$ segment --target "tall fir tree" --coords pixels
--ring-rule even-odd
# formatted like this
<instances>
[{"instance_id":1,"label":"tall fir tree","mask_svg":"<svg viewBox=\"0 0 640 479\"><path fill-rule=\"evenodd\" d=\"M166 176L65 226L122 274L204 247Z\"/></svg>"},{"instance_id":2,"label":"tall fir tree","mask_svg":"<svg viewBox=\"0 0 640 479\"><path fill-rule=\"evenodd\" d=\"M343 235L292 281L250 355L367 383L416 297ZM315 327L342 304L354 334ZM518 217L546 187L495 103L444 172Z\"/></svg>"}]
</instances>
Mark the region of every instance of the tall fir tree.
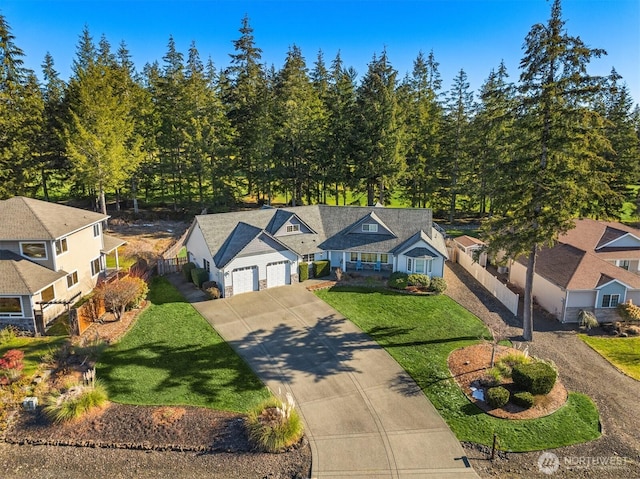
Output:
<instances>
[{"instance_id":1,"label":"tall fir tree","mask_svg":"<svg viewBox=\"0 0 640 479\"><path fill-rule=\"evenodd\" d=\"M404 158L401 151L403 130L399 117L396 89L397 85L397 72L390 63L385 49L379 58L374 56L358 90L356 115L354 121L355 130L357 134L355 141L355 173L367 195L367 203L373 205L377 201L383 205L396 187L405 167Z\"/></svg>"},{"instance_id":2,"label":"tall fir tree","mask_svg":"<svg viewBox=\"0 0 640 479\"><path fill-rule=\"evenodd\" d=\"M603 50L588 48L580 38L568 35L562 17L560 0L555 0L547 23L534 25L525 39L525 53L520 65L520 115L517 120L518 136L518 148L511 161L502 165L501 175L502 180L493 193L494 215L482 226L492 251L504 251L508 257L515 259L522 255L528 257L524 297L523 337L527 341L533 341L533 283L538 251L545 246L552 245L559 235L573 227L575 218L583 207L592 200L596 191L604 195L609 186L594 173L599 170L607 143L603 133L601 117L590 108L594 96L601 88L601 82L586 72L590 60L603 54Z\"/></svg>"}]
</instances>

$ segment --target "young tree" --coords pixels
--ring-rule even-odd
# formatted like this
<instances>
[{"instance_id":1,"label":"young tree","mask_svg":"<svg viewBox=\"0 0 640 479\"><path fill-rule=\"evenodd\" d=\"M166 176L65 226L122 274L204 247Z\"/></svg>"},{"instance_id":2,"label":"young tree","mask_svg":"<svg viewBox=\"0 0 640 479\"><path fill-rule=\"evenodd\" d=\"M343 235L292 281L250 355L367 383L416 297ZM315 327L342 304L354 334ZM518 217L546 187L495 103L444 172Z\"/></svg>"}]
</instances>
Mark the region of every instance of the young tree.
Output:
<instances>
[{"instance_id":1,"label":"young tree","mask_svg":"<svg viewBox=\"0 0 640 479\"><path fill-rule=\"evenodd\" d=\"M604 51L587 47L580 38L569 36L565 31L560 2L555 0L548 23L534 25L525 40L525 54L521 62L520 115L518 119L518 149L510 161L503 164L500 171L502 180L493 191L494 214L484 225L484 232L492 251L504 251L511 259L526 254L528 258L525 286L523 336L526 341L533 340L533 282L537 256L541 247L552 244L559 235L574 226L574 219L582 207L592 199L595 191L605 192L607 185L593 173L598 171L607 142L602 133L602 119L589 107L595 94L601 88L599 80L587 74L587 66L591 58L600 56Z\"/></svg>"}]
</instances>

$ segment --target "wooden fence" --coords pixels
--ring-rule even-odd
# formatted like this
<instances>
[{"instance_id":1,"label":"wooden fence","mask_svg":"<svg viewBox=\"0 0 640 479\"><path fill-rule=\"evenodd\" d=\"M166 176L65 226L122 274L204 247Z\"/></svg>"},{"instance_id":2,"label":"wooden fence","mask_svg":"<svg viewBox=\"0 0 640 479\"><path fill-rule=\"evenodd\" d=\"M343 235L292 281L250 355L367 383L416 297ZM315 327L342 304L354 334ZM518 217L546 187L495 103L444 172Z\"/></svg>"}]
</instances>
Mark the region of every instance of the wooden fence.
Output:
<instances>
[{"instance_id":1,"label":"wooden fence","mask_svg":"<svg viewBox=\"0 0 640 479\"><path fill-rule=\"evenodd\" d=\"M509 309L511 313L517 316L519 300L519 295L513 292L488 271L476 262L474 262L472 257L460 251L457 251L457 262L477 280L495 297L505 306Z\"/></svg>"},{"instance_id":2,"label":"wooden fence","mask_svg":"<svg viewBox=\"0 0 640 479\"><path fill-rule=\"evenodd\" d=\"M182 266L188 262L188 257L174 257L172 258L158 258L157 267L157 271L158 275L165 275L173 273L180 272L182 268Z\"/></svg>"},{"instance_id":3,"label":"wooden fence","mask_svg":"<svg viewBox=\"0 0 640 479\"><path fill-rule=\"evenodd\" d=\"M72 308L69 312L69 322L71 333L76 335L80 335L89 328L92 324L106 313L104 301L93 298L77 308Z\"/></svg>"}]
</instances>

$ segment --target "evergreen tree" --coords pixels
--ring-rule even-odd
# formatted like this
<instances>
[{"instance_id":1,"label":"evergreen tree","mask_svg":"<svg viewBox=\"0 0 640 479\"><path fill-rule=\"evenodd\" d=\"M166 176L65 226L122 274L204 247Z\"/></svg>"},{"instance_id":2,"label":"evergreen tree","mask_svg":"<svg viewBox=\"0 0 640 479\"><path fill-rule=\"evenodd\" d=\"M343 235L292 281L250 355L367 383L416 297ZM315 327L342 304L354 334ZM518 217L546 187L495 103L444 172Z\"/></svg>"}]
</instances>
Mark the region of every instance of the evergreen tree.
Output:
<instances>
[{"instance_id":1,"label":"evergreen tree","mask_svg":"<svg viewBox=\"0 0 640 479\"><path fill-rule=\"evenodd\" d=\"M44 199L49 200L49 182L53 179L61 180L68 178L70 165L67 160L64 140L63 136L66 107L65 100L65 90L66 86L55 69L53 57L47 52L42 65L44 84L41 89L44 103L43 120L43 125L37 145L38 149L41 180Z\"/></svg>"},{"instance_id":2,"label":"evergreen tree","mask_svg":"<svg viewBox=\"0 0 640 479\"><path fill-rule=\"evenodd\" d=\"M533 340L533 282L537 255L540 248L553 243L559 235L574 226L574 219L584 205L591 201L595 191L605 192L608 186L594 174L599 168L607 142L603 135L601 118L590 107L594 95L601 87L597 79L589 75L586 68L591 58L600 56L604 51L589 48L577 37L569 36L565 31L560 2L555 0L548 23L534 25L525 39L525 53L521 62L520 113L517 123L519 142L511 161L502 165L500 184L493 191L494 214L484 225L484 232L492 251L503 251L512 259L524 254L528 256L525 290L523 336L526 341Z\"/></svg>"},{"instance_id":3,"label":"evergreen tree","mask_svg":"<svg viewBox=\"0 0 640 479\"><path fill-rule=\"evenodd\" d=\"M459 193L470 190L475 187L471 164L470 126L473 108L473 93L469 90L470 86L465 72L461 69L455 78L447 99L445 122L445 134L443 138L440 177L442 184L442 192L449 200L449 223L454 222L458 197Z\"/></svg>"},{"instance_id":4,"label":"evergreen tree","mask_svg":"<svg viewBox=\"0 0 640 479\"><path fill-rule=\"evenodd\" d=\"M398 118L398 108L396 92L397 80L397 73L388 60L385 50L379 58L374 56L358 90L357 109L354 122L356 135L355 144L356 174L367 193L368 204L373 205L377 196L380 203L384 205L388 194L392 192L404 170L404 161L401 152L402 128Z\"/></svg>"},{"instance_id":5,"label":"evergreen tree","mask_svg":"<svg viewBox=\"0 0 640 479\"><path fill-rule=\"evenodd\" d=\"M275 104L274 109L276 117L275 129L274 154L283 190L290 193L292 205L301 204L304 193L309 204L314 187L314 170L320 150L320 137L325 117L322 104L308 77L305 60L299 48L294 45L289 51L283 68L278 74L275 89Z\"/></svg>"},{"instance_id":6,"label":"evergreen tree","mask_svg":"<svg viewBox=\"0 0 640 479\"><path fill-rule=\"evenodd\" d=\"M234 41L235 53L230 55L230 65L226 70L224 75L226 83L225 94L225 102L228 107L228 116L232 126L237 132L235 139L235 150L240 158L238 162L246 180L247 193L260 197L260 189L264 190L267 186L264 178L270 173L270 149L271 139L266 136L271 131L270 120L269 95L266 75L261 61L261 50L255 46L253 31L249 23L249 19L246 15L242 20L239 39ZM262 177L260 182L256 177Z\"/></svg>"},{"instance_id":7,"label":"evergreen tree","mask_svg":"<svg viewBox=\"0 0 640 479\"><path fill-rule=\"evenodd\" d=\"M473 158L482 160L475 162L474 174L478 176L480 186L477 190L481 216L487 212L487 202L491 204L491 194L493 186L504 180L500 176L503 170L503 165L509 161L513 155L514 133L514 119L516 103L516 97L515 86L507 80L509 76L505 65L502 61L497 71L492 70L488 78L480 88L480 98L481 102L472 123L473 141Z\"/></svg>"},{"instance_id":8,"label":"evergreen tree","mask_svg":"<svg viewBox=\"0 0 640 479\"><path fill-rule=\"evenodd\" d=\"M405 80L404 89L406 90L407 100L404 106L407 135L406 173L403 183L406 197L411 203L412 207L426 207L429 203L429 197L433 195L436 189L437 158L439 157L442 132L443 112L438 98L441 87L441 82L438 65L432 51L426 59L421 51L414 62L411 76Z\"/></svg>"},{"instance_id":9,"label":"evergreen tree","mask_svg":"<svg viewBox=\"0 0 640 479\"><path fill-rule=\"evenodd\" d=\"M15 43L15 38L4 16L0 15L0 198L21 194L34 194L38 184L37 151L35 145L40 135L42 123L43 99L34 73L23 67L23 52Z\"/></svg>"}]
</instances>

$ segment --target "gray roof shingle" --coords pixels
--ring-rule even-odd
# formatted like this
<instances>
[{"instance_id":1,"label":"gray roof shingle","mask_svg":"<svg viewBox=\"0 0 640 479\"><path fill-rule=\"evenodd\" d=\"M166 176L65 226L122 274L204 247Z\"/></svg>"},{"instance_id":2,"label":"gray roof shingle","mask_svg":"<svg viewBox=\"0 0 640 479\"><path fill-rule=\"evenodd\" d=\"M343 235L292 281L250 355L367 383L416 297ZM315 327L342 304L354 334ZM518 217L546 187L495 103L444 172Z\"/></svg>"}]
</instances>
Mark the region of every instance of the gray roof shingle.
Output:
<instances>
[{"instance_id":1,"label":"gray roof shingle","mask_svg":"<svg viewBox=\"0 0 640 479\"><path fill-rule=\"evenodd\" d=\"M15 295L31 295L47 287L56 281L66 276L68 273L61 271L56 272L37 264L14 253L7 250L0 250L0 294Z\"/></svg>"},{"instance_id":2,"label":"gray roof shingle","mask_svg":"<svg viewBox=\"0 0 640 479\"><path fill-rule=\"evenodd\" d=\"M242 250L262 230L274 233L295 214L313 233L278 236L277 240L300 255L310 254L324 250L336 250L372 252L390 252L411 238L417 240L423 238L441 254L446 257L446 249L443 238L436 232L432 232L431 209L388 208L312 205L275 209L264 209L196 216L195 220L201 231L217 266L225 264ZM354 225L375 211L376 219L395 235L351 232Z\"/></svg>"},{"instance_id":3,"label":"gray roof shingle","mask_svg":"<svg viewBox=\"0 0 640 479\"><path fill-rule=\"evenodd\" d=\"M81 209L35 199L17 196L0 202L0 240L11 241L38 240L54 240L85 227L107 219L108 216L98 213Z\"/></svg>"}]
</instances>

